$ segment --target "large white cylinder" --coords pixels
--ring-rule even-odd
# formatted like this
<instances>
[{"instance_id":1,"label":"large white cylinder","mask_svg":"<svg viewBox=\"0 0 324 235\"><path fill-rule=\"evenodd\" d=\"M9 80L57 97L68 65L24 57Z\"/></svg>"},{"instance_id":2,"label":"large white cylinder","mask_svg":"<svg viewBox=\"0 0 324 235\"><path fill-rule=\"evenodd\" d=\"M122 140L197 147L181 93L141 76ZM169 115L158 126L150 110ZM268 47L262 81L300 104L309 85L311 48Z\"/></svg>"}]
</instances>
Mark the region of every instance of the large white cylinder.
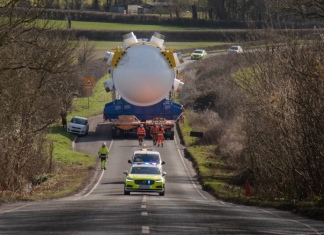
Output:
<instances>
[{"instance_id":1,"label":"large white cylinder","mask_svg":"<svg viewBox=\"0 0 324 235\"><path fill-rule=\"evenodd\" d=\"M113 68L114 86L121 96L124 99L131 104L139 106L148 106L156 104L168 96L174 82L175 72L170 66L166 59L162 54L160 48L158 48L148 44L138 44L127 49L125 54L122 57L117 66L118 67Z\"/></svg>"}]
</instances>

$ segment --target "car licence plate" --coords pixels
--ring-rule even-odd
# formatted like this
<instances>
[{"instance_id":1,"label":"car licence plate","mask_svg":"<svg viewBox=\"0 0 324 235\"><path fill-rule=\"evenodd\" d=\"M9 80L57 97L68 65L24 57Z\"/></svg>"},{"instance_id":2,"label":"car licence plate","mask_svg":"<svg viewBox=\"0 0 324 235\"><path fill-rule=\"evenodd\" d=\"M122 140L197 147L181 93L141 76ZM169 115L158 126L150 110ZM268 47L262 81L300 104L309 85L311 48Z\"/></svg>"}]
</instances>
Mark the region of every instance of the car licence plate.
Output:
<instances>
[{"instance_id":1,"label":"car licence plate","mask_svg":"<svg viewBox=\"0 0 324 235\"><path fill-rule=\"evenodd\" d=\"M148 185L139 185L139 188L142 189L150 189L150 186Z\"/></svg>"}]
</instances>

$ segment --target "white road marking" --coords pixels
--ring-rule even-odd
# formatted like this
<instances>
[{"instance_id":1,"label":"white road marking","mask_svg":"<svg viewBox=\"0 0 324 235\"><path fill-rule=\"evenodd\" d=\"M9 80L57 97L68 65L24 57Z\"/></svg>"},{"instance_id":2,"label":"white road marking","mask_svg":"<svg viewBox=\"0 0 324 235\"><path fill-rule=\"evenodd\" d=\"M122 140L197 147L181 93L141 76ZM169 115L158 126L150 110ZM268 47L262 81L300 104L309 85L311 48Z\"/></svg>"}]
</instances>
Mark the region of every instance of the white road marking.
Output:
<instances>
[{"instance_id":1,"label":"white road marking","mask_svg":"<svg viewBox=\"0 0 324 235\"><path fill-rule=\"evenodd\" d=\"M150 233L149 230L149 226L142 226L142 233L149 234Z\"/></svg>"},{"instance_id":2,"label":"white road marking","mask_svg":"<svg viewBox=\"0 0 324 235\"><path fill-rule=\"evenodd\" d=\"M10 210L5 211L0 213L1 214L12 212L19 209L26 207L30 205L33 205L31 204L26 204L28 205L24 205Z\"/></svg>"},{"instance_id":3,"label":"white road marking","mask_svg":"<svg viewBox=\"0 0 324 235\"><path fill-rule=\"evenodd\" d=\"M146 208L146 205L141 205L141 208Z\"/></svg>"},{"instance_id":4,"label":"white road marking","mask_svg":"<svg viewBox=\"0 0 324 235\"><path fill-rule=\"evenodd\" d=\"M204 196L197 187L193 180L189 171L184 161L180 151L178 147L177 151L178 149L178 153L183 164L192 183L195 188L200 195L205 199L206 199L208 198ZM174 140L177 146L178 146L178 144L176 140L176 138L174 138Z\"/></svg>"},{"instance_id":5,"label":"white road marking","mask_svg":"<svg viewBox=\"0 0 324 235\"><path fill-rule=\"evenodd\" d=\"M79 200L81 198L87 197L89 195L93 192L101 181L102 178L104 174L104 170L103 172L102 170L101 175L99 179L92 189L85 195L75 199L73 200ZM113 141L112 139L109 147L110 150L113 142Z\"/></svg>"},{"instance_id":6,"label":"white road marking","mask_svg":"<svg viewBox=\"0 0 324 235\"><path fill-rule=\"evenodd\" d=\"M147 200L147 196L145 195L142 200L142 202L146 202Z\"/></svg>"},{"instance_id":7,"label":"white road marking","mask_svg":"<svg viewBox=\"0 0 324 235\"><path fill-rule=\"evenodd\" d=\"M140 215L144 216L148 216L148 212L146 211L144 211L140 213L142 214Z\"/></svg>"},{"instance_id":8,"label":"white road marking","mask_svg":"<svg viewBox=\"0 0 324 235\"><path fill-rule=\"evenodd\" d=\"M264 212L272 215L282 219L284 220L288 220L293 222L298 223L306 227L307 227L313 231L318 235L319 235L323 234L321 233L309 225L296 220L290 219L286 219L276 214L266 210L261 209L261 211L263 211Z\"/></svg>"}]
</instances>

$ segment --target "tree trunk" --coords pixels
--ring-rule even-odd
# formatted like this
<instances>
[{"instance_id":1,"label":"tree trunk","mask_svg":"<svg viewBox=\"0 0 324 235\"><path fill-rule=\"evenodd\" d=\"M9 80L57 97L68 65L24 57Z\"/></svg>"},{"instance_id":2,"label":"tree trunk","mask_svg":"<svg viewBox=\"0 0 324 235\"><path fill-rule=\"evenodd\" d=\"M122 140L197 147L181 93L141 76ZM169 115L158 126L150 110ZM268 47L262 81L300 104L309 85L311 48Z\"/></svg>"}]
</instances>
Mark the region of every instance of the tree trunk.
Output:
<instances>
[{"instance_id":1,"label":"tree trunk","mask_svg":"<svg viewBox=\"0 0 324 235\"><path fill-rule=\"evenodd\" d=\"M196 5L192 5L192 17L193 19L197 19L197 9Z\"/></svg>"},{"instance_id":2,"label":"tree trunk","mask_svg":"<svg viewBox=\"0 0 324 235\"><path fill-rule=\"evenodd\" d=\"M212 20L213 18L213 14L212 16L213 12L213 10L211 7L209 10L209 14L208 12L209 16L209 20Z\"/></svg>"}]
</instances>

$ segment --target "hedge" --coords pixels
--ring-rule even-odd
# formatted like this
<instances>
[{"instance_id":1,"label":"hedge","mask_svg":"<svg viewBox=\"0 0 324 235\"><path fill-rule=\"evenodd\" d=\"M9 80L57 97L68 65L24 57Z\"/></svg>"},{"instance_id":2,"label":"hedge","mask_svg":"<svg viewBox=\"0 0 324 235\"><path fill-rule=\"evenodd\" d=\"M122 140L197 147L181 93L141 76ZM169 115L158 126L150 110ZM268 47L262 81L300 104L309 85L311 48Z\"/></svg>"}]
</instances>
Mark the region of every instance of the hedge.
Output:
<instances>
[{"instance_id":1,"label":"hedge","mask_svg":"<svg viewBox=\"0 0 324 235\"><path fill-rule=\"evenodd\" d=\"M182 42L201 41L233 41L238 38L242 39L246 39L248 31L244 30L208 31L193 31L159 31L159 33L165 36L165 40L170 41ZM105 30L93 30L71 29L63 29L62 31L65 35L72 33L78 38L83 37L87 38L88 40L103 41L122 41L124 35L131 31L117 30L113 30L109 31ZM136 30L138 31L133 31L137 38L149 38L153 35L154 31L144 31Z\"/></svg>"}]
</instances>

